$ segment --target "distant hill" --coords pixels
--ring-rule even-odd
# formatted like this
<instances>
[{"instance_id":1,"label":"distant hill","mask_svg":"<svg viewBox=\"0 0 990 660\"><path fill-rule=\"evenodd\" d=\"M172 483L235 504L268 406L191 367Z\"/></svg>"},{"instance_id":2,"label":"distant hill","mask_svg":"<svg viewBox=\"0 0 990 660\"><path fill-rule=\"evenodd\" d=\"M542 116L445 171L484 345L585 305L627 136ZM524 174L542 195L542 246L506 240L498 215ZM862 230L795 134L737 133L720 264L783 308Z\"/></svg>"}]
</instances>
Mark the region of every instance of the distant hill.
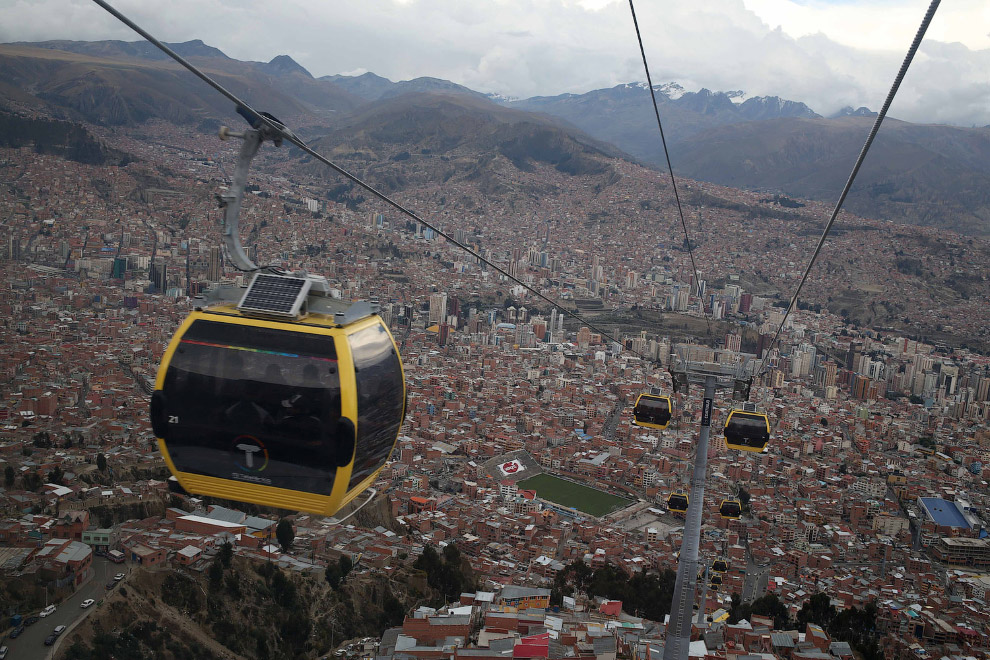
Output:
<instances>
[{"instance_id":1,"label":"distant hill","mask_svg":"<svg viewBox=\"0 0 990 660\"><path fill-rule=\"evenodd\" d=\"M358 76L348 76L338 75L321 77L321 80L330 81L351 93L367 100L371 101L398 96L403 94L424 92L429 93L461 94L487 100L488 96L447 80L429 77L421 77L406 81L393 82L388 79L369 72Z\"/></svg>"},{"instance_id":2,"label":"distant hill","mask_svg":"<svg viewBox=\"0 0 990 660\"><path fill-rule=\"evenodd\" d=\"M607 159L624 156L610 145L599 142L574 129L566 130L549 118L502 107L483 98L460 94L437 94L416 93L384 98L352 114L331 134L313 143L314 148L358 167L385 189L393 190L430 181L446 181L454 177L476 180L482 188L494 193L505 185L492 173L499 167L509 166L521 172L530 172L537 163L549 164L562 173L573 175L600 175L604 184L616 173Z\"/></svg>"},{"instance_id":3,"label":"distant hill","mask_svg":"<svg viewBox=\"0 0 990 660\"><path fill-rule=\"evenodd\" d=\"M126 58L138 58L157 61L171 61L171 58L154 45L146 41L127 42L116 40L99 41L93 42L62 40L53 40L42 42L16 42L9 45L69 52L96 57ZM205 44L199 39L186 42L165 44L183 58L195 57L204 57L230 59L220 50Z\"/></svg>"},{"instance_id":4,"label":"distant hill","mask_svg":"<svg viewBox=\"0 0 990 660\"><path fill-rule=\"evenodd\" d=\"M942 227L972 235L990 236L990 130L911 124L888 118L883 124L843 208L860 215L912 224ZM792 196L828 201L837 199L874 120L870 117L848 117L834 120L793 118L743 123L720 127L681 141L671 149L675 172L687 177L739 188L783 191Z\"/></svg>"},{"instance_id":5,"label":"distant hill","mask_svg":"<svg viewBox=\"0 0 990 660\"><path fill-rule=\"evenodd\" d=\"M231 103L159 52L143 42L79 42L59 41L34 44L0 45L0 89L10 89L22 103L27 99L49 110L53 115L102 125L121 126L139 124L151 118L159 118L178 124L197 124L206 119L237 121ZM229 58L216 48L194 41L169 46L205 71L233 93L296 125L330 124L339 116L363 104L364 100L327 81L316 80L302 67L286 56L275 57L270 63L242 62Z\"/></svg>"},{"instance_id":6,"label":"distant hill","mask_svg":"<svg viewBox=\"0 0 990 660\"><path fill-rule=\"evenodd\" d=\"M333 132L334 149L386 154L385 161L406 151L411 158L456 152L465 157L472 148L479 164L499 154L521 169L534 162L546 162L561 170L587 173L598 168L594 154L625 154L664 169L665 162L648 89L644 83L631 83L585 93L512 100L496 95L484 95L452 82L427 76L397 83L375 74L315 77L286 54L266 62L240 62L198 40L169 45L240 97L284 120L307 139ZM743 92L686 91L675 83L655 86L675 174L722 184L827 201L835 200L864 140L874 113L866 108L844 108L835 119L824 119L803 103L774 96L746 98ZM113 126L137 125L154 118L211 131L220 122L242 125L228 101L145 42L102 41L97 42L53 41L0 45L0 105L31 107L57 118ZM948 228L975 235L990 235L990 153L988 127L977 129L917 125L887 120L848 201L849 209L864 216Z\"/></svg>"},{"instance_id":7,"label":"distant hill","mask_svg":"<svg viewBox=\"0 0 990 660\"><path fill-rule=\"evenodd\" d=\"M660 112L675 174L734 187L765 190L798 197L830 201L836 200L877 114L866 108L845 108L832 119L824 119L804 104L775 97L755 97L736 104L741 93L701 91L687 94L677 85L656 86ZM886 119L845 207L860 215L905 223L943 227L973 235L990 236L990 128L972 129L933 125L918 125ZM665 168L666 164L647 85L635 83L581 93L506 102L506 106L542 112L564 119L596 138L611 143L645 162Z\"/></svg>"},{"instance_id":8,"label":"distant hill","mask_svg":"<svg viewBox=\"0 0 990 660\"><path fill-rule=\"evenodd\" d=\"M79 125L68 122L44 119L29 118L0 112L0 147L11 148L32 147L36 153L60 155L68 160L91 165L126 165L130 160L129 156L106 146L93 138L91 134Z\"/></svg>"},{"instance_id":9,"label":"distant hill","mask_svg":"<svg viewBox=\"0 0 990 660\"><path fill-rule=\"evenodd\" d=\"M537 97L504 103L510 107L545 113L562 118L598 139L613 143L621 149L647 163L664 164L664 158L648 87L642 83L628 83L579 95L567 94L551 97ZM703 89L697 92L685 92L678 84L655 85L666 138L672 144L715 127L742 122L781 117L801 117L814 118L820 117L804 104L775 97L755 97L738 104L732 100L739 95Z\"/></svg>"}]
</instances>

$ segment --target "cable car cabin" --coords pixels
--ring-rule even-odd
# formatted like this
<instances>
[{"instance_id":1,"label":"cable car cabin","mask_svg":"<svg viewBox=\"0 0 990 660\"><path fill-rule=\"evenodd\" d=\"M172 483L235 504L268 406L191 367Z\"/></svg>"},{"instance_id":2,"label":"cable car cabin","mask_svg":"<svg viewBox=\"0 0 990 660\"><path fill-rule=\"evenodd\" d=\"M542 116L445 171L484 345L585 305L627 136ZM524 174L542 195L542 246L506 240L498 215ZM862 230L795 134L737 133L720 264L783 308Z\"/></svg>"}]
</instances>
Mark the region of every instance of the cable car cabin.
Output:
<instances>
[{"instance_id":1,"label":"cable car cabin","mask_svg":"<svg viewBox=\"0 0 990 660\"><path fill-rule=\"evenodd\" d=\"M727 572L729 566L727 560L723 559L717 559L712 562L711 570L716 573L720 573Z\"/></svg>"},{"instance_id":2,"label":"cable car cabin","mask_svg":"<svg viewBox=\"0 0 990 660\"><path fill-rule=\"evenodd\" d=\"M736 520L741 517L741 502L737 499L726 499L721 501L719 511L721 518Z\"/></svg>"},{"instance_id":3,"label":"cable car cabin","mask_svg":"<svg viewBox=\"0 0 990 660\"><path fill-rule=\"evenodd\" d=\"M341 314L306 314L301 320L260 318L242 313L242 305L222 305L191 313L181 325L166 350L158 372L151 407L152 424L167 465L183 489L187 492L330 516L372 484L393 450L404 414L405 392L402 366L393 337L379 316L370 312L353 321Z\"/></svg>"},{"instance_id":4,"label":"cable car cabin","mask_svg":"<svg viewBox=\"0 0 990 660\"><path fill-rule=\"evenodd\" d=\"M640 394L633 409L634 423L638 426L662 430L667 428L672 417L672 406L670 397L644 393Z\"/></svg>"},{"instance_id":5,"label":"cable car cabin","mask_svg":"<svg viewBox=\"0 0 990 660\"><path fill-rule=\"evenodd\" d=\"M714 587L722 584L722 579L721 575L717 573L712 573L709 578L710 585L714 588Z\"/></svg>"},{"instance_id":6,"label":"cable car cabin","mask_svg":"<svg viewBox=\"0 0 990 660\"><path fill-rule=\"evenodd\" d=\"M724 433L727 446L731 449L755 452L762 452L766 447L770 438L770 428L768 416L761 413L738 410L733 410L725 421Z\"/></svg>"},{"instance_id":7,"label":"cable car cabin","mask_svg":"<svg viewBox=\"0 0 990 660\"><path fill-rule=\"evenodd\" d=\"M670 511L676 513L684 513L688 510L689 502L688 495L679 491L673 493L668 496L667 504Z\"/></svg>"}]
</instances>

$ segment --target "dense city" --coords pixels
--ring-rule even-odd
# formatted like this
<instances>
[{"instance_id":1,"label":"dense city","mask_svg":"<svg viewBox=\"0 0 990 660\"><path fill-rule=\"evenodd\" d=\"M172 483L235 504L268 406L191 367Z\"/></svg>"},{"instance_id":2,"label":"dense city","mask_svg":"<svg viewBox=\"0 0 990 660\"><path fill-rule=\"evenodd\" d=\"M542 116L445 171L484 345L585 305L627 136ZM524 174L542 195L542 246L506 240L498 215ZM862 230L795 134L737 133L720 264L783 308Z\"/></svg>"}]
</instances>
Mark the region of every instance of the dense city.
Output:
<instances>
[{"instance_id":1,"label":"dense city","mask_svg":"<svg viewBox=\"0 0 990 660\"><path fill-rule=\"evenodd\" d=\"M322 652L364 658L579 658L643 660L662 656L670 592L656 606L624 602L600 584L676 572L685 522L669 496L689 490L704 396L699 386L675 387L677 358L713 365L762 364L749 399L768 415L773 437L765 453L730 451L720 430L734 404L731 390L719 390L712 414L692 657L799 660L987 657L990 652L990 546L985 523L990 496L982 469L990 460L990 358L945 337L980 337L989 325L984 296L974 294L944 306L915 270L934 278L979 278L984 264L964 258L974 239L841 215L855 229L836 235L777 344L768 350L814 238L793 228L828 214L827 205L808 202L797 217L760 201L761 195L687 181L684 189L703 201L690 212L701 282L696 280L664 178L633 163L615 160L609 184L539 166L509 182L505 162L492 166L515 196L486 198L470 181L428 182L398 194L403 202L508 273L565 305L556 309L426 228L374 202L326 193L337 184L267 145L251 175L241 233L255 261L323 274L341 300L375 299L400 348L408 395L405 424L372 493L381 524L212 502L172 489L147 415L158 364L178 324L210 286L249 284L224 258L216 199L235 156L214 138L149 121L140 135L105 130L100 137L134 159L121 166L89 166L26 148L0 150L3 293L0 329L0 569L8 602L4 645L58 645L140 574L177 572L204 574L230 557L328 579L335 570L392 577L413 565L426 571L460 554L473 572L470 588L404 612L374 637L337 636ZM631 410L639 394L654 390L671 396L673 421L664 431L636 426ZM905 319L899 329L860 326L850 320L852 292ZM888 271L879 255L903 250L910 268ZM737 498L743 510L739 519L720 516L720 503ZM853 632L848 620L868 615L867 635ZM754 223L750 209L771 209Z\"/></svg>"}]
</instances>

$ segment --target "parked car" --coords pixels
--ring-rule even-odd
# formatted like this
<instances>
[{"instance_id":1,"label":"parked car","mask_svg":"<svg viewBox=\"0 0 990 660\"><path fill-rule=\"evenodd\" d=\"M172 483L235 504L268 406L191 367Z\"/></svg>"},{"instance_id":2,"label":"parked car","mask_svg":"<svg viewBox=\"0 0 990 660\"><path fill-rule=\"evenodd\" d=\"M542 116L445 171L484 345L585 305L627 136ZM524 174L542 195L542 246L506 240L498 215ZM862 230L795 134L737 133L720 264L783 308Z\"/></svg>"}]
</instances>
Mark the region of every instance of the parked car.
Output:
<instances>
[{"instance_id":1,"label":"parked car","mask_svg":"<svg viewBox=\"0 0 990 660\"><path fill-rule=\"evenodd\" d=\"M16 627L10 632L9 637L12 639L16 638L22 633L24 629L23 625Z\"/></svg>"},{"instance_id":2,"label":"parked car","mask_svg":"<svg viewBox=\"0 0 990 660\"><path fill-rule=\"evenodd\" d=\"M37 616L32 616L27 618L24 622L25 627L26 626L30 626L39 621L39 617Z\"/></svg>"},{"instance_id":3,"label":"parked car","mask_svg":"<svg viewBox=\"0 0 990 660\"><path fill-rule=\"evenodd\" d=\"M109 590L113 589L117 584L117 581L113 580L111 580L106 583L106 589Z\"/></svg>"},{"instance_id":4,"label":"parked car","mask_svg":"<svg viewBox=\"0 0 990 660\"><path fill-rule=\"evenodd\" d=\"M94 604L94 599L87 599L81 602L81 608L85 609Z\"/></svg>"},{"instance_id":5,"label":"parked car","mask_svg":"<svg viewBox=\"0 0 990 660\"><path fill-rule=\"evenodd\" d=\"M125 576L125 574L121 573L119 573L114 576L114 580L117 581L118 581L122 580Z\"/></svg>"},{"instance_id":6,"label":"parked car","mask_svg":"<svg viewBox=\"0 0 990 660\"><path fill-rule=\"evenodd\" d=\"M44 641L45 646L52 646L55 642L57 638L57 636L53 634L49 635Z\"/></svg>"},{"instance_id":7,"label":"parked car","mask_svg":"<svg viewBox=\"0 0 990 660\"><path fill-rule=\"evenodd\" d=\"M8 650L8 646L0 646L0 660L4 660L4 658L6 658Z\"/></svg>"},{"instance_id":8,"label":"parked car","mask_svg":"<svg viewBox=\"0 0 990 660\"><path fill-rule=\"evenodd\" d=\"M65 630L67 626L61 625L55 627L52 634L56 636L58 636L62 634Z\"/></svg>"},{"instance_id":9,"label":"parked car","mask_svg":"<svg viewBox=\"0 0 990 660\"><path fill-rule=\"evenodd\" d=\"M56 605L49 605L40 612L40 617L43 618L48 616L52 614L56 611Z\"/></svg>"}]
</instances>

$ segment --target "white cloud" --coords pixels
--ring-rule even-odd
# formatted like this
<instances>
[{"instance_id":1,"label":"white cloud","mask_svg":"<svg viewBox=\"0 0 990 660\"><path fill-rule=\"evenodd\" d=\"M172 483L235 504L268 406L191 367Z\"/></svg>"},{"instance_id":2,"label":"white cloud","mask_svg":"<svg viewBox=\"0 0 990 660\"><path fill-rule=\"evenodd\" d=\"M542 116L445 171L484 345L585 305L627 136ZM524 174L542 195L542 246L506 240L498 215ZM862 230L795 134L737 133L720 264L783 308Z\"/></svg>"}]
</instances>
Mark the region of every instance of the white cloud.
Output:
<instances>
[{"instance_id":1,"label":"white cloud","mask_svg":"<svg viewBox=\"0 0 990 660\"><path fill-rule=\"evenodd\" d=\"M224 0L179 0L150 4L142 0L119 0L114 6L161 39L169 41L200 39L238 59L266 61L287 53L317 76L368 70L396 81L425 75L449 79L478 90L523 97L585 91L645 78L626 0L378 0L364 3L335 0L285 0L280 3ZM751 95L776 95L803 102L824 115L847 105L879 108L928 4L917 0L850 0L843 2L775 0L710 0L704 3L641 1L636 7L655 83L676 80L689 89L743 89ZM960 0L942 4L890 114L911 121L990 125L990 4L982 0ZM87 0L0 0L0 41L134 39L138 36Z\"/></svg>"}]
</instances>

